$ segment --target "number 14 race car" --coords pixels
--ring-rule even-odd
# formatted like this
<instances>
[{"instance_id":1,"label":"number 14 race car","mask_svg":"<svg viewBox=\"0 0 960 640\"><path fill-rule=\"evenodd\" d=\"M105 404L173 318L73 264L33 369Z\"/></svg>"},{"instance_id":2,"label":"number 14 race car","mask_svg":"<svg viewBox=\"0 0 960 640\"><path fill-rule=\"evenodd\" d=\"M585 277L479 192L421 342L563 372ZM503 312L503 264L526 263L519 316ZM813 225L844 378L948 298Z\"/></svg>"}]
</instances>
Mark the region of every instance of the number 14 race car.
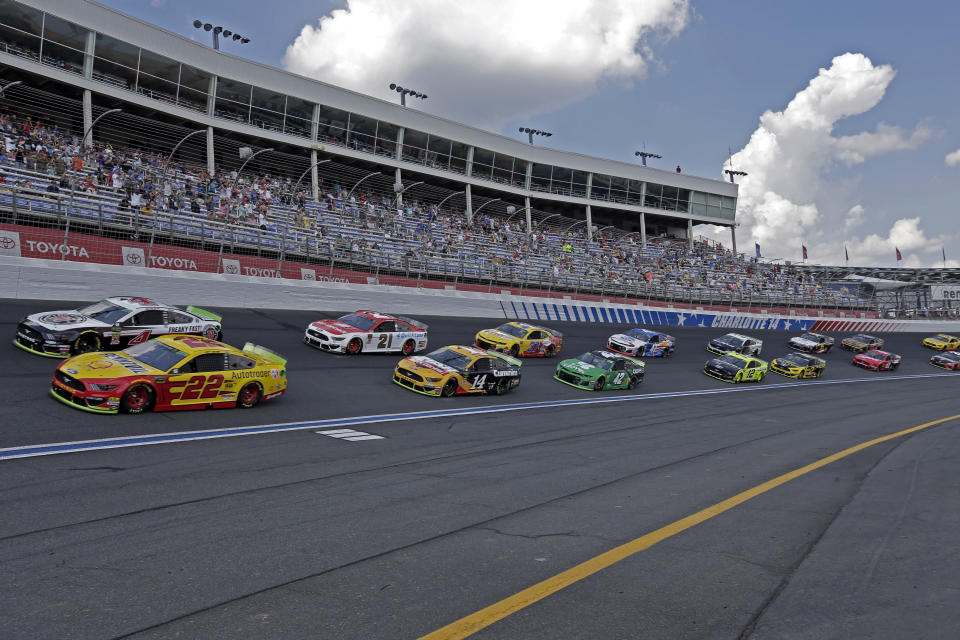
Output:
<instances>
[{"instance_id":1,"label":"number 14 race car","mask_svg":"<svg viewBox=\"0 0 960 640\"><path fill-rule=\"evenodd\" d=\"M521 361L508 356L467 346L448 346L424 356L410 356L400 361L394 371L393 382L423 395L449 397L456 395L480 393L502 395L507 393L519 385Z\"/></svg>"},{"instance_id":2,"label":"number 14 race car","mask_svg":"<svg viewBox=\"0 0 960 640\"><path fill-rule=\"evenodd\" d=\"M185 310L138 297L111 297L76 310L44 312L27 316L18 324L15 345L34 354L59 358L95 351L117 350L145 342L150 338L168 334L183 334L202 335L211 339L220 339L222 335L221 317L197 307L189 307Z\"/></svg>"},{"instance_id":3,"label":"number 14 race car","mask_svg":"<svg viewBox=\"0 0 960 640\"><path fill-rule=\"evenodd\" d=\"M427 325L406 317L390 315L372 311L358 311L335 320L322 320L311 323L305 331L304 340L307 344L325 351L354 355L363 352L399 352L406 356L427 348Z\"/></svg>"},{"instance_id":4,"label":"number 14 race car","mask_svg":"<svg viewBox=\"0 0 960 640\"><path fill-rule=\"evenodd\" d=\"M248 343L243 350L203 337L175 335L162 337L132 346L121 352L96 352L79 355L62 361L54 373L51 390L52 397L72 407L96 413L140 413L148 409L167 410L238 407L247 408L283 394L287 386L285 360L267 349Z\"/></svg>"}]
</instances>

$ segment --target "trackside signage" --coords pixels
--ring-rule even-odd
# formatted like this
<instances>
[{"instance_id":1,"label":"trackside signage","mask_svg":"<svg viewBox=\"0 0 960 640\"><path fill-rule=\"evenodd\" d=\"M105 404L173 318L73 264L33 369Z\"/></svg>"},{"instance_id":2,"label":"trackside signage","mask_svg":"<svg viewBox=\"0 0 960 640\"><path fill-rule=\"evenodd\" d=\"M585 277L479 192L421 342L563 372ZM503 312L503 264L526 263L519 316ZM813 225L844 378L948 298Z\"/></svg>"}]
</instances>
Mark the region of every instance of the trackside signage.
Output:
<instances>
[{"instance_id":1,"label":"trackside signage","mask_svg":"<svg viewBox=\"0 0 960 640\"><path fill-rule=\"evenodd\" d=\"M934 300L960 300L960 285L931 285L931 298Z\"/></svg>"},{"instance_id":2,"label":"trackside signage","mask_svg":"<svg viewBox=\"0 0 960 640\"><path fill-rule=\"evenodd\" d=\"M0 255L17 256L21 256L20 234L14 231L0 230Z\"/></svg>"}]
</instances>

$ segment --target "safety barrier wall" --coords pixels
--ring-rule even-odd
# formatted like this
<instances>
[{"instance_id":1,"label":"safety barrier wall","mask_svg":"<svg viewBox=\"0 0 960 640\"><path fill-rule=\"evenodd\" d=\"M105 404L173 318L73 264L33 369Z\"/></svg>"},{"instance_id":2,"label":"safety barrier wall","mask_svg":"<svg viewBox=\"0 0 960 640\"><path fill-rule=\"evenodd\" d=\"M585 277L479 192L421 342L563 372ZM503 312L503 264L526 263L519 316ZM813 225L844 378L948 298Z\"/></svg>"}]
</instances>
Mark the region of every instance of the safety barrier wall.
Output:
<instances>
[{"instance_id":1,"label":"safety barrier wall","mask_svg":"<svg viewBox=\"0 0 960 640\"><path fill-rule=\"evenodd\" d=\"M200 304L215 307L341 311L369 308L412 315L519 319L548 324L553 321L633 325L707 327L737 331L762 330L854 332L956 332L957 323L939 320L902 320L846 319L655 308L639 305L576 301L456 290L452 285L447 289L418 289L405 286L348 283L223 273L211 273L19 257L0 255L0 298L78 301L91 301L110 295L139 295L174 304Z\"/></svg>"}]
</instances>

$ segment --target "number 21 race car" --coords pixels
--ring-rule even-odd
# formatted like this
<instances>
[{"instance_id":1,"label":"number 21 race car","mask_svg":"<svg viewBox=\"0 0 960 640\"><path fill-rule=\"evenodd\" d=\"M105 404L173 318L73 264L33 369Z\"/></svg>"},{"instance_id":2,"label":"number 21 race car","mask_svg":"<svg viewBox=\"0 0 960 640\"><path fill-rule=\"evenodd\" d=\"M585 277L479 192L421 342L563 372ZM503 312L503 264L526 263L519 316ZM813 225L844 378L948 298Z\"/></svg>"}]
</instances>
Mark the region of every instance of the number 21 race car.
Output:
<instances>
[{"instance_id":1,"label":"number 21 race car","mask_svg":"<svg viewBox=\"0 0 960 640\"><path fill-rule=\"evenodd\" d=\"M169 334L183 334L202 335L211 339L220 339L222 335L221 317L197 307L189 307L185 310L138 297L111 297L76 310L45 312L29 315L18 324L15 345L34 354L60 358L87 352L115 350L142 343L153 337Z\"/></svg>"},{"instance_id":2,"label":"number 21 race car","mask_svg":"<svg viewBox=\"0 0 960 640\"><path fill-rule=\"evenodd\" d=\"M235 407L250 408L265 400L282 395L287 387L285 360L267 349L248 343L243 350L203 337L176 335L165 336L132 346L121 352L98 352L82 354L63 361L54 372L51 393L56 399L72 407L96 413L140 413L146 410L170 410Z\"/></svg>"},{"instance_id":3,"label":"number 21 race car","mask_svg":"<svg viewBox=\"0 0 960 640\"><path fill-rule=\"evenodd\" d=\"M507 393L519 385L521 361L508 356L467 346L448 346L424 356L410 356L400 361L394 371L393 382L423 395L449 397L456 395L480 393L502 395Z\"/></svg>"},{"instance_id":4,"label":"number 21 race car","mask_svg":"<svg viewBox=\"0 0 960 640\"><path fill-rule=\"evenodd\" d=\"M406 317L361 310L344 316L336 320L322 320L311 323L305 330L304 340L307 344L325 351L354 355L364 352L398 352L404 355L410 355L427 347L427 325Z\"/></svg>"}]
</instances>

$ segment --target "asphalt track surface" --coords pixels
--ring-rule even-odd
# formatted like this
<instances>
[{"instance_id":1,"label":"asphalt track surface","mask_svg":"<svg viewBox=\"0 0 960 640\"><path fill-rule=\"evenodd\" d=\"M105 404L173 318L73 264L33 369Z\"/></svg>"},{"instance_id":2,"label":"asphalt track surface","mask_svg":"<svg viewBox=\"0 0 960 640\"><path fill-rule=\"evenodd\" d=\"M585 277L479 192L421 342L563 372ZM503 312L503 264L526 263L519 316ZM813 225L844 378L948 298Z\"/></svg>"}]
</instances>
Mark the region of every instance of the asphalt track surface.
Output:
<instances>
[{"instance_id":1,"label":"asphalt track surface","mask_svg":"<svg viewBox=\"0 0 960 640\"><path fill-rule=\"evenodd\" d=\"M680 345L673 359L648 361L646 381L635 391L598 394L574 389L551 379L556 360L526 360L520 387L509 396L433 399L408 392L389 381L398 356L333 356L301 344L303 326L327 314L223 309L226 342L255 341L288 357L289 394L251 410L198 411L122 416L92 415L63 406L46 395L55 361L1 346L4 401L0 407L0 448L62 442L400 412L716 389L751 390L376 423L355 428L384 438L349 442L307 430L0 461L0 637L7 639L122 638L419 638L619 546L769 480L859 443L958 413L958 378L931 366L917 334L888 335L888 349L905 357L894 374L861 371L842 350L829 354L824 382L763 389L787 380L771 374L759 385L734 387L702 375L705 342L724 331L671 328ZM960 627L960 560L954 550L960 533L960 419L865 448L777 487L620 561L479 629L473 638L804 638L953 638ZM490 320L429 319L431 348L466 342ZM619 325L560 325L567 357L599 346ZM12 338L16 321L28 312L75 306L40 302L0 302L0 334ZM764 359L785 353L786 332L752 332L765 339Z\"/></svg>"}]
</instances>

